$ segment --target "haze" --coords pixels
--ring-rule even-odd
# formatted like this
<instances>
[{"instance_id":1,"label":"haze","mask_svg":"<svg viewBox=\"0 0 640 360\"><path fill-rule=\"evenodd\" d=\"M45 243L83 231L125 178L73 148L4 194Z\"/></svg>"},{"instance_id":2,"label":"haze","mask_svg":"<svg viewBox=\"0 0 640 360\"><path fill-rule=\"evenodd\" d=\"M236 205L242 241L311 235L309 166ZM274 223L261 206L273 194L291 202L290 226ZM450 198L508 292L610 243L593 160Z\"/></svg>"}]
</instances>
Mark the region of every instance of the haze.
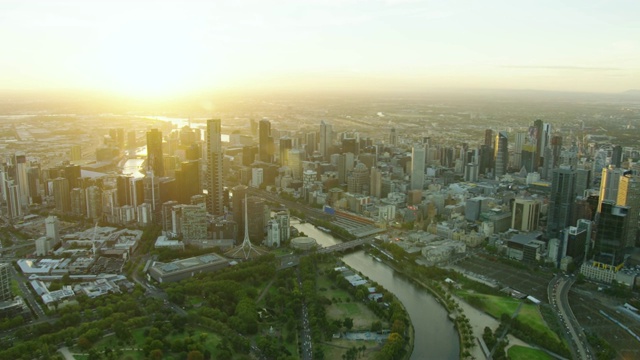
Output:
<instances>
[{"instance_id":1,"label":"haze","mask_svg":"<svg viewBox=\"0 0 640 360\"><path fill-rule=\"evenodd\" d=\"M3 1L0 5L0 85L1 90L85 90L107 92L125 96L151 97L183 95L190 92L231 89L240 90L346 90L503 89L527 89L594 92L620 92L638 87L640 83L640 27L636 19L640 6L637 1L570 1L560 4L556 1L514 2L504 1L330 1L215 1L207 2Z\"/></svg>"}]
</instances>

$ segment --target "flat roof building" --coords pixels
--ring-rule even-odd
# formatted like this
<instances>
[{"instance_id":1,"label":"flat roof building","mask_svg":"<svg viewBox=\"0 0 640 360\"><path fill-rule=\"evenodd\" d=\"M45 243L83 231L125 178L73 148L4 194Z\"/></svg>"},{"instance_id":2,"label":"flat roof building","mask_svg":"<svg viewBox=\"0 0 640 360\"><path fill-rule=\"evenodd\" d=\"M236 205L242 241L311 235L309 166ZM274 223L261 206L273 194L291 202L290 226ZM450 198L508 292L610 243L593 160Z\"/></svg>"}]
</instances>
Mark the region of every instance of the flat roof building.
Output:
<instances>
[{"instance_id":1,"label":"flat roof building","mask_svg":"<svg viewBox=\"0 0 640 360\"><path fill-rule=\"evenodd\" d=\"M149 268L148 273L152 278L160 283L169 282L176 282L193 276L200 273L214 272L230 265L230 261L227 259L215 254L208 254L201 256L178 260L168 263L157 262Z\"/></svg>"}]
</instances>

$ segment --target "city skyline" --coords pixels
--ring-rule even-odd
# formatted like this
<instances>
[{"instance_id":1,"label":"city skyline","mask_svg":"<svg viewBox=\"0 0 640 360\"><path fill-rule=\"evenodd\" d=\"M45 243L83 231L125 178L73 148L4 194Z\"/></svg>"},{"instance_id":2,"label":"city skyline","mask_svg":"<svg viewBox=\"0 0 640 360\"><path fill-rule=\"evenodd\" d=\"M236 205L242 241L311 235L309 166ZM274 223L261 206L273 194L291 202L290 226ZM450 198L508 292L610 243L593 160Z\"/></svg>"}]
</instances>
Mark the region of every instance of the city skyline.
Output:
<instances>
[{"instance_id":1,"label":"city skyline","mask_svg":"<svg viewBox=\"0 0 640 360\"><path fill-rule=\"evenodd\" d=\"M379 88L392 90L457 89L526 89L591 92L621 92L637 88L640 81L640 28L633 22L640 5L630 2L572 2L560 4L550 1L521 4L514 10L503 1L436 3L405 0L369 1L288 1L200 2L180 3L171 1L114 3L98 1L84 2L72 1L11 1L0 3L0 36L6 56L0 59L2 90L91 90L138 97L176 96L194 92L230 89L241 90L369 90Z\"/></svg>"}]
</instances>

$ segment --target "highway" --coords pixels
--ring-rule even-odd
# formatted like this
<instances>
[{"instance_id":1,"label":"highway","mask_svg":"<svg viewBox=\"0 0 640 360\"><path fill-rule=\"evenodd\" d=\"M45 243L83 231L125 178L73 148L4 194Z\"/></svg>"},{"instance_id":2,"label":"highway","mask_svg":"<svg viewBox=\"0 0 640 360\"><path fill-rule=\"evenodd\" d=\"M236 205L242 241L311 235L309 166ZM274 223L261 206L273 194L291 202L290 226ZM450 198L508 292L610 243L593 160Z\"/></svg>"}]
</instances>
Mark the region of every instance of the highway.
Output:
<instances>
[{"instance_id":1,"label":"highway","mask_svg":"<svg viewBox=\"0 0 640 360\"><path fill-rule=\"evenodd\" d=\"M577 321L572 311L568 301L568 293L575 280L573 277L561 276L556 276L549 284L548 293L550 304L559 316L565 331L570 341L570 349L572 353L572 357L578 359L584 359L588 360L593 358L592 353L581 327Z\"/></svg>"}]
</instances>

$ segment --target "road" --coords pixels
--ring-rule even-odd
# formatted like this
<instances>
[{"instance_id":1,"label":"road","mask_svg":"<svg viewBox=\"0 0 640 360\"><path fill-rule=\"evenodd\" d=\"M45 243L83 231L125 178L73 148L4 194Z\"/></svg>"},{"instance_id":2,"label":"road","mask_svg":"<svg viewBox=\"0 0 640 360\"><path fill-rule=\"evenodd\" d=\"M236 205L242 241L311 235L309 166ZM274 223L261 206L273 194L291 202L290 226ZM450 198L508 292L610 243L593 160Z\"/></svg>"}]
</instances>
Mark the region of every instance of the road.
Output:
<instances>
[{"instance_id":1,"label":"road","mask_svg":"<svg viewBox=\"0 0 640 360\"><path fill-rule=\"evenodd\" d=\"M49 316L45 314L44 310L42 308L33 295L33 294L29 288L29 283L27 278L21 273L15 270L15 269L12 265L11 268L14 273L15 278L23 294L23 297L30 307L34 313L36 319L41 320L48 320Z\"/></svg>"},{"instance_id":2,"label":"road","mask_svg":"<svg viewBox=\"0 0 640 360\"><path fill-rule=\"evenodd\" d=\"M578 359L592 359L592 352L587 342L584 334L572 311L568 301L568 293L575 280L573 277L561 276L556 276L549 284L548 290L549 292L549 299L553 308L559 316L562 324L570 341L570 349L572 353L572 357Z\"/></svg>"},{"instance_id":3,"label":"road","mask_svg":"<svg viewBox=\"0 0 640 360\"><path fill-rule=\"evenodd\" d=\"M303 301L302 306L302 335L300 339L301 359L304 360L313 360L312 346L311 335L311 331L309 321L308 310L306 302ZM299 287L302 289L302 283L300 274L298 268L296 272Z\"/></svg>"}]
</instances>

